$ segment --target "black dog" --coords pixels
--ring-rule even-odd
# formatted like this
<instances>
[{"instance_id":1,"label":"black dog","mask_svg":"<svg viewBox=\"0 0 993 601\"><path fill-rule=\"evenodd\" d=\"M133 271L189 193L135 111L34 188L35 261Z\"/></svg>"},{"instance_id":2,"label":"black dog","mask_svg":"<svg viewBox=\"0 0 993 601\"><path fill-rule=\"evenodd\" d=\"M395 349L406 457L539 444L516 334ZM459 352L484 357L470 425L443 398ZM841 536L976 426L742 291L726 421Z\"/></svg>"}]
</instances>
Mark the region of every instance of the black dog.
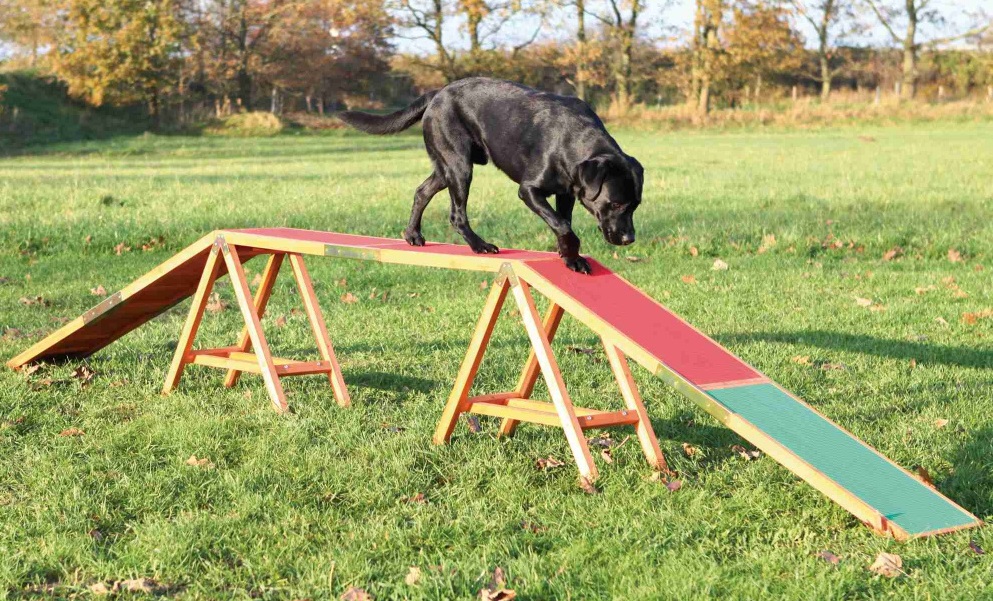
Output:
<instances>
[{"instance_id":1,"label":"black dog","mask_svg":"<svg viewBox=\"0 0 993 601\"><path fill-rule=\"evenodd\" d=\"M642 198L643 168L638 161L624 153L589 106L579 99L546 93L510 82L484 78L467 78L421 96L411 106L383 117L349 110L336 115L351 126L373 134L399 133L422 119L425 143L435 171L416 190L410 221L402 236L410 245L424 245L421 229L422 214L432 198L447 186L451 201L450 222L475 253L497 253L499 249L480 238L470 227L466 211L474 164L483 165L490 161L520 186L518 196L556 233L558 251L570 269L589 274L590 264L579 255L580 241L570 227L576 198L597 220L607 242L616 245L629 245L636 240L632 217ZM553 209L546 199L554 194L557 208Z\"/></svg>"}]
</instances>

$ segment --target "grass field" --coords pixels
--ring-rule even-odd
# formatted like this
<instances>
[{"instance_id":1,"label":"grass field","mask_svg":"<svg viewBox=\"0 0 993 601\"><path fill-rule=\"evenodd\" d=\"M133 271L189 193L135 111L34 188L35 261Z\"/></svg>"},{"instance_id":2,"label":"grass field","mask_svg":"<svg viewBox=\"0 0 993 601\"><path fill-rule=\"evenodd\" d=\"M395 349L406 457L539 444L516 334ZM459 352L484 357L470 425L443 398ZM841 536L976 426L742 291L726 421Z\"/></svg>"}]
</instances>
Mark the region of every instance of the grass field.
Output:
<instances>
[{"instance_id":1,"label":"grass field","mask_svg":"<svg viewBox=\"0 0 993 601\"><path fill-rule=\"evenodd\" d=\"M329 599L357 586L379 599L476 599L497 566L522 599L990 598L993 538L987 528L903 544L880 538L767 457L745 462L729 448L742 440L644 372L635 371L662 445L684 486L674 493L653 480L634 440L615 450L613 464L599 463L601 495L581 493L563 435L552 429L524 425L513 440L497 440L491 419L474 435L462 422L449 447L433 447L429 441L486 292L480 275L314 258L308 261L354 401L352 409L337 408L325 379L301 378L286 381L292 415L276 415L256 377L224 391L219 371L191 367L175 395L158 394L187 307L183 304L86 361L97 374L88 384L72 376L75 365L46 367L30 375L0 369L0 587L8 597L89 595L94 584L150 577L159 593L195 598ZM933 124L876 129L850 128L800 133L618 133L622 146L647 166L646 200L636 216L640 242L616 252L601 240L589 215L576 215L585 249L902 466L924 465L942 491L985 520L993 515L993 310L993 180L993 124ZM381 139L334 133L255 139L141 137L61 146L0 161L0 356L4 360L99 300L90 289L117 290L213 228L279 225L396 237L406 221L413 190L429 171L417 134ZM554 239L517 199L513 184L490 168L477 169L469 210L477 232L498 246L550 249ZM300 356L313 346L289 279L281 279L264 323L276 353ZM559 357L571 394L588 407L618 406L616 387L599 356L561 351ZM508 318L498 329L480 376L480 391L511 387L527 350L524 333ZM199 342L206 345L229 345L240 321L233 307L207 316ZM457 241L447 222L447 198L437 198L425 217L429 240ZM866 570L880 550L902 555L906 575L887 580ZM592 334L567 321L555 346L596 347ZM534 461L552 455L567 466L539 472ZM838 566L817 558L825 549L841 557ZM413 565L422 574L414 585L404 582ZM194 453L213 467L185 463ZM719 257L730 269L711 270Z\"/></svg>"}]
</instances>

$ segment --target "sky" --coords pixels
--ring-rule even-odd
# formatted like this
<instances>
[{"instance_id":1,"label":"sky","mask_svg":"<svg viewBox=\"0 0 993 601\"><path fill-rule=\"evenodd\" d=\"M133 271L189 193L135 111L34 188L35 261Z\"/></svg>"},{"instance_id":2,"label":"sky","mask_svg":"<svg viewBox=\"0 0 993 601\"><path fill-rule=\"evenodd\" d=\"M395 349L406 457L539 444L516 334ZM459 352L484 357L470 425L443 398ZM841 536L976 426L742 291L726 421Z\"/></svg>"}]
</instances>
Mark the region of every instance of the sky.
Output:
<instances>
[{"instance_id":1,"label":"sky","mask_svg":"<svg viewBox=\"0 0 993 601\"><path fill-rule=\"evenodd\" d=\"M695 0L647 0L647 9L639 22L645 24L641 36L648 39L661 40L683 34L693 22ZM943 35L964 31L974 26L974 19L968 17L984 11L988 15L993 15L993 0L933 0L932 5L938 8L950 23L941 30ZM542 28L541 39L569 38L574 34L575 26L572 15L555 16ZM501 35L517 43L530 39L538 23L537 18L518 20L509 24L501 31ZM891 44L891 39L872 14L868 12L865 17L872 28L871 34L856 41L860 44L871 45ZM406 39L402 37L395 40L398 50L405 52L431 53L433 49L432 43L422 39ZM451 22L444 30L445 39L453 42L455 47L466 48L468 43L459 23ZM814 32L806 21L801 19L798 25L809 46L815 38ZM588 9L601 8L604 3L596 0L587 0ZM599 22L593 17L587 17L586 21L588 30ZM925 35L935 30L927 28L922 28Z\"/></svg>"}]
</instances>

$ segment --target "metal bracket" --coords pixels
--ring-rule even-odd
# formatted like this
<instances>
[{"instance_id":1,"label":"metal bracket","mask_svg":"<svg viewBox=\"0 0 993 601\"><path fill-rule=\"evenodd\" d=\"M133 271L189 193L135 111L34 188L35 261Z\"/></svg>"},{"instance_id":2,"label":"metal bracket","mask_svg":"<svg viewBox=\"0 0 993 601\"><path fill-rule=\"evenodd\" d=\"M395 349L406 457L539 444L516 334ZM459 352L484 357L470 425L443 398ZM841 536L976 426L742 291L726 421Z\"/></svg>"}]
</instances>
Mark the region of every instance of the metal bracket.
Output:
<instances>
[{"instance_id":1,"label":"metal bracket","mask_svg":"<svg viewBox=\"0 0 993 601\"><path fill-rule=\"evenodd\" d=\"M82 315L83 323L88 324L101 317L119 305L123 299L122 292L118 291L87 311Z\"/></svg>"}]
</instances>

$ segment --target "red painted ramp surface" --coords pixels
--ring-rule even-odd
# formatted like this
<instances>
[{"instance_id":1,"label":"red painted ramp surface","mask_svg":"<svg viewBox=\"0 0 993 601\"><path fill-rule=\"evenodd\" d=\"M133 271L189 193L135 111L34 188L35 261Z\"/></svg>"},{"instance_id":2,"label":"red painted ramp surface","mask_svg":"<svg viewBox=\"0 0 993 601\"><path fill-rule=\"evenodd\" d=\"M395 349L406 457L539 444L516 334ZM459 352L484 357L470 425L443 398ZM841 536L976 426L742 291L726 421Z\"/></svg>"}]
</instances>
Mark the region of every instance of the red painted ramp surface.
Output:
<instances>
[{"instance_id":1,"label":"red painted ramp surface","mask_svg":"<svg viewBox=\"0 0 993 601\"><path fill-rule=\"evenodd\" d=\"M559 261L526 261L525 265L549 284L557 288L614 328L622 335L693 384L702 386L760 378L761 374L619 276L592 259L593 274L587 276L579 275L569 270Z\"/></svg>"}]
</instances>

